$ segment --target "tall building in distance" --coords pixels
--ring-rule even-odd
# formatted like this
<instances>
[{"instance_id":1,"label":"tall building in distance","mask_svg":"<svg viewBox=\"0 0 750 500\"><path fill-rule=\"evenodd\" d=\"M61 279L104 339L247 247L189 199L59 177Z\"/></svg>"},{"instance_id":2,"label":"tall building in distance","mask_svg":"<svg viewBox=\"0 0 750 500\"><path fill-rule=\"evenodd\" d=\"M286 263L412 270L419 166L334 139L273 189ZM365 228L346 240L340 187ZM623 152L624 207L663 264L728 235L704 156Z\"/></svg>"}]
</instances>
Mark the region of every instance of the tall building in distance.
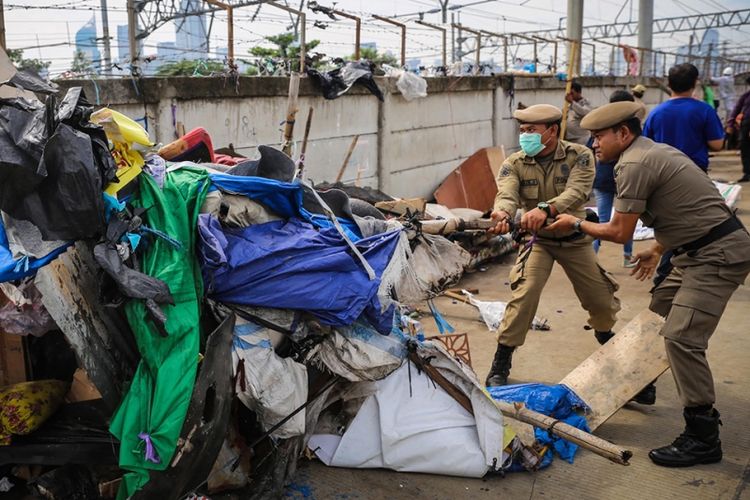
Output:
<instances>
[{"instance_id":1,"label":"tall building in distance","mask_svg":"<svg viewBox=\"0 0 750 500\"><path fill-rule=\"evenodd\" d=\"M128 25L127 24L123 25L117 25L117 37L118 61L121 65L123 64L127 65L130 61L129 44L129 38Z\"/></svg>"},{"instance_id":2,"label":"tall building in distance","mask_svg":"<svg viewBox=\"0 0 750 500\"><path fill-rule=\"evenodd\" d=\"M187 59L200 59L207 58L209 50L205 14L187 16L175 21L176 39L175 47L182 53L182 58ZM200 10L203 6L202 0L181 0L180 7L180 12L194 12Z\"/></svg>"},{"instance_id":3,"label":"tall building in distance","mask_svg":"<svg viewBox=\"0 0 750 500\"><path fill-rule=\"evenodd\" d=\"M97 36L96 19L93 14L91 19L81 28L77 31L75 36L76 52L83 53L88 60L97 73L101 68L101 54L97 45Z\"/></svg>"}]
</instances>

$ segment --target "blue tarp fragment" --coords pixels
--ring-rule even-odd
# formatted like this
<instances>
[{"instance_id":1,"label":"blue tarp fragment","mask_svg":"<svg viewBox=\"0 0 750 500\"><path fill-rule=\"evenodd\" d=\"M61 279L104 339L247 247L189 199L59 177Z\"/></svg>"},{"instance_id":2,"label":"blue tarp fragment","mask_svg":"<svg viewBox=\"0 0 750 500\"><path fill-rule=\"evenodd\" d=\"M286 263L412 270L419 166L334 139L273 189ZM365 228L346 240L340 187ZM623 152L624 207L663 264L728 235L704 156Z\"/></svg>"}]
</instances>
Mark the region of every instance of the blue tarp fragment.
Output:
<instances>
[{"instance_id":1,"label":"blue tarp fragment","mask_svg":"<svg viewBox=\"0 0 750 500\"><path fill-rule=\"evenodd\" d=\"M39 258L29 257L24 257L20 259L14 259L10 248L2 218L0 218L0 282L5 282L23 279L23 278L34 275L38 269L46 265L58 256L66 251L72 243L65 244L57 248L43 257Z\"/></svg>"},{"instance_id":2,"label":"blue tarp fragment","mask_svg":"<svg viewBox=\"0 0 750 500\"><path fill-rule=\"evenodd\" d=\"M209 297L223 303L308 311L326 325L335 326L350 325L361 316L381 333L389 334L393 319L393 308L382 313L377 294L381 277L397 246L400 232L396 230L356 241L357 247L376 273L377 279L371 280L340 234L333 228L316 228L308 222L295 218L284 221L275 221L243 228L223 228L215 217L203 213L199 218L199 250L204 280Z\"/></svg>"},{"instance_id":3,"label":"blue tarp fragment","mask_svg":"<svg viewBox=\"0 0 750 500\"><path fill-rule=\"evenodd\" d=\"M590 411L588 405L568 387L561 384L549 385L533 383L495 387L487 387L488 392L495 400L524 403L529 409L557 419L584 431L590 432L585 416L578 414L576 410L586 412ZM556 451L559 456L572 464L579 446L535 427L534 431L536 440L545 445L549 445ZM552 453L547 453L542 460L541 468L548 466L552 461Z\"/></svg>"}]
</instances>

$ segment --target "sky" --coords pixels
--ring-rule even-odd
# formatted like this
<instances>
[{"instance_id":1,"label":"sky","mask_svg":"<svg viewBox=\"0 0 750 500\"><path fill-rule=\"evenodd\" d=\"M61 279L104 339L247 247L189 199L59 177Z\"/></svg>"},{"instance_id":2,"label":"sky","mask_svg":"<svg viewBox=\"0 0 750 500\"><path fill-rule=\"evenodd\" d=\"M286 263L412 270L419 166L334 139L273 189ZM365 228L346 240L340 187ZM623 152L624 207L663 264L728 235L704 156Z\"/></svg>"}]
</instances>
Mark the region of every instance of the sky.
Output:
<instances>
[{"instance_id":1,"label":"sky","mask_svg":"<svg viewBox=\"0 0 750 500\"><path fill-rule=\"evenodd\" d=\"M54 77L69 69L74 56L75 32L95 15L98 33L102 37L101 0L4 0L7 45L11 48L23 48L25 57L51 60L50 75ZM398 53L400 40L397 28L369 18L370 14L389 16L412 14L398 19L407 22L407 59L417 58L430 65L439 58L441 42L439 32L408 22L418 18L416 13L438 8L439 0L339 0L334 7L363 16L362 42L375 42L380 50ZM566 21L566 2L559 0L490 0L479 4L455 9L457 21L468 27L503 33L555 28ZM247 53L251 47L264 44L263 37L284 32L291 23L288 14L271 6L262 6L255 20L250 21L257 7L251 6L235 10L235 53L238 58ZM334 21L308 10L307 40L318 39L322 42L316 50L332 56L347 56L353 52L354 22L344 19ZM744 9L750 7L748 0L654 0L654 19ZM584 25L609 24L638 19L638 0L584 0ZM750 58L750 25L736 28L723 28L719 30L721 40L729 40L728 52L741 54L740 59ZM117 25L127 24L126 0L107 0L113 59L117 59ZM654 33L654 48L672 51L689 43L690 32L666 34ZM220 12L213 20L210 39L211 52L227 45L226 16ZM157 42L175 40L174 24L169 23L148 37L144 45L144 54L155 54ZM597 66L606 67L610 47L597 45ZM510 55L524 58L531 58L532 45L513 47ZM502 49L489 48L482 51L482 59L501 61ZM478 0L449 0L449 8L478 2ZM440 13L424 15L424 21L441 24ZM552 46L542 49L542 58L550 57ZM590 56L591 48L583 48L584 65ZM313 26L315 20L323 21L328 26L324 29ZM320 5L333 6L334 2L319 0ZM633 38L621 41L635 45L638 41ZM299 6L299 0L289 0L290 5ZM697 39L702 38L702 32L697 32Z\"/></svg>"}]
</instances>

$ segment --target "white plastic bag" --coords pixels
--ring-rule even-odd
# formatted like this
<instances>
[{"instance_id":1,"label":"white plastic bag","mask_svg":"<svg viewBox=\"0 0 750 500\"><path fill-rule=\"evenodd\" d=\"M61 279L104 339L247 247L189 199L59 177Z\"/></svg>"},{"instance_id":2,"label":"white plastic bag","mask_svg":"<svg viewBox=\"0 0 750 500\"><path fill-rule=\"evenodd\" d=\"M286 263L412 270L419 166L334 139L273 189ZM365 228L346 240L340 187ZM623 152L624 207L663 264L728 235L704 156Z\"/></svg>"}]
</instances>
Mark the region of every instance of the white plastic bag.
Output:
<instances>
[{"instance_id":1,"label":"white plastic bag","mask_svg":"<svg viewBox=\"0 0 750 500\"><path fill-rule=\"evenodd\" d=\"M497 331L503 319L507 304L501 301L482 301L475 299L471 293L462 289L462 293L467 296L470 303L478 309L483 320L490 331ZM549 330L548 320L535 316L532 323L532 329L537 330Z\"/></svg>"},{"instance_id":2,"label":"white plastic bag","mask_svg":"<svg viewBox=\"0 0 750 500\"><path fill-rule=\"evenodd\" d=\"M397 87L406 101L411 101L417 98L426 97L427 95L427 83L425 79L413 73L407 71L403 71L397 81Z\"/></svg>"}]
</instances>

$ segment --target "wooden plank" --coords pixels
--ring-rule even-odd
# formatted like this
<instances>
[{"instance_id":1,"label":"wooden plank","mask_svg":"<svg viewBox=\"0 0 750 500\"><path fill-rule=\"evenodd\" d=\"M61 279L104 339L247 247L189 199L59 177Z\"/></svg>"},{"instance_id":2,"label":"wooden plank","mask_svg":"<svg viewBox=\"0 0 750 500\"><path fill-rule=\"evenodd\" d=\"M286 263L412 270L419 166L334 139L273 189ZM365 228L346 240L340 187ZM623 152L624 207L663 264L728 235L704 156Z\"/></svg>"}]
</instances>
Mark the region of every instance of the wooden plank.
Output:
<instances>
[{"instance_id":1,"label":"wooden plank","mask_svg":"<svg viewBox=\"0 0 750 500\"><path fill-rule=\"evenodd\" d=\"M90 251L80 243L37 273L36 284L43 296L42 302L76 353L79 364L86 372L110 410L114 410L121 402L123 385L131 378L135 366L133 362L126 338L132 338L132 334L124 323L116 318L114 310L106 308L99 302L96 283L96 273Z\"/></svg>"},{"instance_id":2,"label":"wooden plank","mask_svg":"<svg viewBox=\"0 0 750 500\"><path fill-rule=\"evenodd\" d=\"M0 332L0 387L17 383L27 381L27 376L24 351L23 337L16 335Z\"/></svg>"},{"instance_id":3,"label":"wooden plank","mask_svg":"<svg viewBox=\"0 0 750 500\"><path fill-rule=\"evenodd\" d=\"M565 377L560 383L566 385L576 392L591 408L592 412L588 417L588 422L592 431L603 423L637 394L641 390L669 368L662 337L658 334L664 323L663 318L648 310L644 310L635 317L610 340Z\"/></svg>"}]
</instances>

